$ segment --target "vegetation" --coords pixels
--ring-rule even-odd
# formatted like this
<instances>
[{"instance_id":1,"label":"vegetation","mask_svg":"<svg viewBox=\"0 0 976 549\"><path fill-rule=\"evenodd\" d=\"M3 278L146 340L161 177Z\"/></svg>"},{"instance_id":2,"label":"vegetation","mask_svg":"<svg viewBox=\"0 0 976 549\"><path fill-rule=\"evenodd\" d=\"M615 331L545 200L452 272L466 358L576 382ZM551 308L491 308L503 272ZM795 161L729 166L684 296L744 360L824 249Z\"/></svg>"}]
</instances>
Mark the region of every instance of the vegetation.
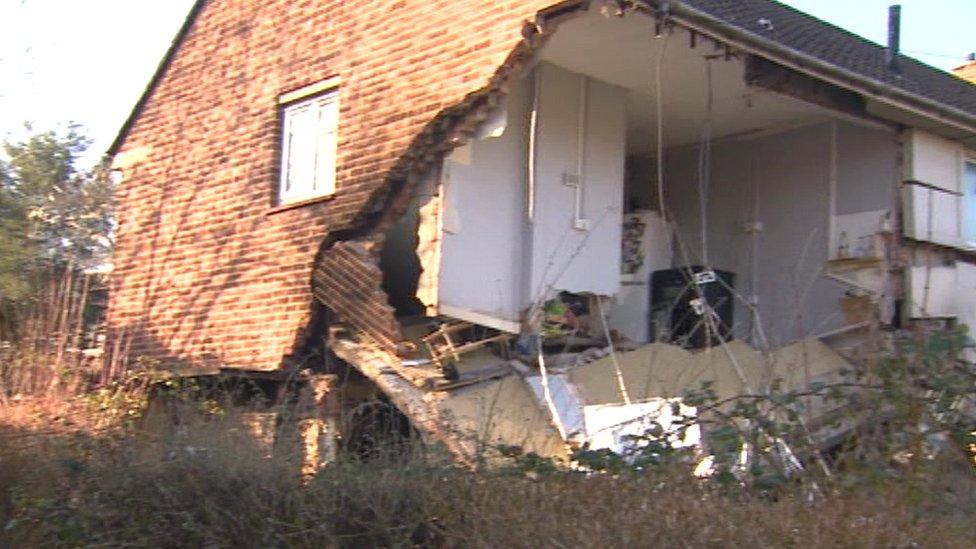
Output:
<instances>
[{"instance_id":1,"label":"vegetation","mask_svg":"<svg viewBox=\"0 0 976 549\"><path fill-rule=\"evenodd\" d=\"M850 377L865 387L842 398L848 409L838 421L861 418L860 427L818 467L803 442L801 426L789 414L773 415L769 408L796 406L806 395L781 393L712 405L725 411L710 426L729 434L713 441L717 472L708 478L693 477L688 455L661 443L660 433L648 433L637 455L613 457L595 452L577 457L589 472L505 448L510 460L476 471L458 468L437 447L404 452L402 447L371 453L369 459L340 458L311 479L300 476L298 433L278 439L272 451L248 429L256 409L234 405L234 394L202 399L196 387L170 381L168 406L149 405L146 391L153 376L136 374L81 397L57 400L23 400L0 408L0 546L193 546L234 547L497 546L532 547L601 546L747 546L970 547L976 516L976 480L971 456L962 451L968 440L959 397L972 394L972 381L952 357L955 335L936 335L917 341L879 363L886 372ZM775 456L777 436L785 437L806 469L787 471ZM736 456L744 441L752 445L755 458L747 468L721 456L723 440ZM853 380L834 387L813 387L803 393L850 389ZM287 419L287 406L276 409Z\"/></svg>"},{"instance_id":2,"label":"vegetation","mask_svg":"<svg viewBox=\"0 0 976 549\"><path fill-rule=\"evenodd\" d=\"M73 124L62 131L38 132L22 142L4 143L0 157L0 359L0 399L15 393L44 392L74 384L83 364L81 348L92 344L95 335L91 330L99 313L100 270L107 266L112 244L112 187L107 168L101 165L89 170L78 168L79 159L90 143Z\"/></svg>"},{"instance_id":3,"label":"vegetation","mask_svg":"<svg viewBox=\"0 0 976 549\"><path fill-rule=\"evenodd\" d=\"M590 469L615 472L678 464L688 467L702 462L699 449L678 444L692 427L705 430L712 464L712 477L720 482L766 489L787 484L802 484L815 493L835 484L856 484L874 480L899 478L904 470L910 470L932 460L934 455L955 453L964 463L966 451L976 456L976 365L961 358L970 343L965 326L955 330L919 334L904 333L888 337L888 349L875 353L875 358L840 374L834 382L815 382L806 387L788 389L775 378L761 394L740 394L724 400L718 399L709 383L684 395L683 403L696 409L694 417L683 417L667 432L656 430L631 439L631 448L624 456L582 448L575 459ZM821 419L815 430L802 419L814 408ZM972 462L962 477L973 480ZM680 417L680 408L675 404L673 414Z\"/></svg>"},{"instance_id":4,"label":"vegetation","mask_svg":"<svg viewBox=\"0 0 976 549\"><path fill-rule=\"evenodd\" d=\"M4 409L0 453L0 545L11 547L42 546L203 546L226 547L503 546L528 547L605 546L760 546L966 547L972 541L973 503L947 497L949 464L938 460L925 463L897 478L854 487L834 486L824 497L810 500L802 490L784 486L774 493L699 481L667 468L594 475L555 469L543 474L514 466L475 473L449 466L436 451L405 461L400 452L366 461L339 461L305 485L287 454L265 459L243 428L245 413L202 413L196 404L180 409L180 429L150 429L151 416L135 429L125 430L82 400L60 403L23 403Z\"/></svg>"}]
</instances>

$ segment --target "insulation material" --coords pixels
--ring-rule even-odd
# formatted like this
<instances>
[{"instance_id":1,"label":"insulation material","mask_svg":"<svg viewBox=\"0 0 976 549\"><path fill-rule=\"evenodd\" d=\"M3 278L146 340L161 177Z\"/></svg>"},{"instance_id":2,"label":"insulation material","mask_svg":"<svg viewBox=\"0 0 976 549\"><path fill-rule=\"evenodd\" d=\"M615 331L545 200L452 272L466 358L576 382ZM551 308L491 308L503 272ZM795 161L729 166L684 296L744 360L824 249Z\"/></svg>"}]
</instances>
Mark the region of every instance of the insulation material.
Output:
<instances>
[{"instance_id":1,"label":"insulation material","mask_svg":"<svg viewBox=\"0 0 976 549\"><path fill-rule=\"evenodd\" d=\"M586 438L590 448L594 450L607 449L622 455L626 455L641 443L632 437L640 437L658 426L673 448L698 446L701 442L701 430L699 425L694 425L685 430L683 438L678 436L676 423L681 420L693 419L697 413L695 408L682 404L680 399L655 398L645 402L629 404L612 404L584 406L583 411L585 424ZM674 414L674 404L678 409L678 415Z\"/></svg>"},{"instance_id":2,"label":"insulation material","mask_svg":"<svg viewBox=\"0 0 976 549\"><path fill-rule=\"evenodd\" d=\"M427 309L427 315L435 314L438 303L438 283L441 260L441 200L439 195L432 197L418 208L419 225L417 235L418 239L417 254L419 258L421 271L418 281L416 296Z\"/></svg>"},{"instance_id":3,"label":"insulation material","mask_svg":"<svg viewBox=\"0 0 976 549\"><path fill-rule=\"evenodd\" d=\"M742 342L734 341L726 344L726 350L716 347L693 353L673 345L654 343L629 352L619 353L617 357L628 392L635 401L646 401L656 398L681 398L687 391L700 389L703 382L710 381L717 398L723 399L764 389L773 379L780 378L786 388L801 388L811 381L822 381L830 379L842 368L849 368L850 364L817 339L808 339L777 349L766 356ZM608 356L575 369L568 373L570 381L575 384L580 395L587 404L620 404L623 400L614 375L614 365ZM742 382L736 369L742 370L746 383Z\"/></svg>"},{"instance_id":4,"label":"insulation material","mask_svg":"<svg viewBox=\"0 0 976 549\"><path fill-rule=\"evenodd\" d=\"M453 391L439 403L439 407L453 429L464 440L478 447L501 445L518 446L526 452L534 452L545 457L566 457L565 447L550 419L550 415L546 407L540 404L529 385L519 376L508 376L500 379L486 382Z\"/></svg>"}]
</instances>

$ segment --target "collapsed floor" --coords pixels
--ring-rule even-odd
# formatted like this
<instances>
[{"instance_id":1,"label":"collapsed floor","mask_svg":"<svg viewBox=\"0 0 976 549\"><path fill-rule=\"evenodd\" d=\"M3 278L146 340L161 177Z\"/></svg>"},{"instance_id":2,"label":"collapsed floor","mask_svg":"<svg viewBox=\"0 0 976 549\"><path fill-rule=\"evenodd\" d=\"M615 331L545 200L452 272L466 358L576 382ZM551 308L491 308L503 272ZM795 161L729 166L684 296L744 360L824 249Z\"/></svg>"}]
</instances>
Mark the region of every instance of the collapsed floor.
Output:
<instances>
[{"instance_id":1,"label":"collapsed floor","mask_svg":"<svg viewBox=\"0 0 976 549\"><path fill-rule=\"evenodd\" d=\"M393 361L380 349L338 327L333 329L329 345L334 353L380 384L428 439L446 443L461 462L472 463L511 447L566 462L581 447L626 452L628 435L642 435L654 422L668 428L673 404L680 403L687 394L708 385L718 401L746 394L762 394L776 379L781 380L785 390L800 390L814 382L832 383L857 360L858 348L852 341L863 342L863 334L842 333L800 341L764 353L738 340L703 349L687 350L673 343L635 344L614 333L610 341L578 336L551 336L539 352L538 341L527 343L495 330L449 319L439 322L427 320L403 328L410 336L402 356ZM821 426L832 410L824 401L810 407L804 419L810 426ZM686 443L701 444L707 433L696 432ZM693 417L695 409L682 405L683 413ZM825 444L837 434L824 432Z\"/></svg>"}]
</instances>

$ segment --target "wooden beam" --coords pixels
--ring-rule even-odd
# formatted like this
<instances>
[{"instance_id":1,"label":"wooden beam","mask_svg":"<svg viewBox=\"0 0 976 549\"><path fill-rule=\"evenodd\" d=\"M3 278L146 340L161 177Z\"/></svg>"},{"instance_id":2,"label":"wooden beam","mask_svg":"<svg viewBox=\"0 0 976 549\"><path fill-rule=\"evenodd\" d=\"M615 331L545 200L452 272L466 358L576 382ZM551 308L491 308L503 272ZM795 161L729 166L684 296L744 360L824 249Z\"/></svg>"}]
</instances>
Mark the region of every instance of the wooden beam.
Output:
<instances>
[{"instance_id":1,"label":"wooden beam","mask_svg":"<svg viewBox=\"0 0 976 549\"><path fill-rule=\"evenodd\" d=\"M810 103L857 117L871 118L867 112L865 99L860 95L795 71L756 55L749 55L746 60L745 80L748 85L791 96Z\"/></svg>"}]
</instances>

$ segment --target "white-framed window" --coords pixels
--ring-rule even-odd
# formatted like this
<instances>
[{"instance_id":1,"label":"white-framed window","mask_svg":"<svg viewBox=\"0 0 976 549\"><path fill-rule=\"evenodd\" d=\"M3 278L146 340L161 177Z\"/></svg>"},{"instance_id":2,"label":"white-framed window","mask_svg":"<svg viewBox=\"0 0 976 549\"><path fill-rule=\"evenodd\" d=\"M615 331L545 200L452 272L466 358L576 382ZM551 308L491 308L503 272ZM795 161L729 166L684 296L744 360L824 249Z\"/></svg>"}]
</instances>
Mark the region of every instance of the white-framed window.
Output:
<instances>
[{"instance_id":1,"label":"white-framed window","mask_svg":"<svg viewBox=\"0 0 976 549\"><path fill-rule=\"evenodd\" d=\"M976 156L970 156L964 161L962 181L963 223L963 241L971 248L976 248Z\"/></svg>"},{"instance_id":2,"label":"white-framed window","mask_svg":"<svg viewBox=\"0 0 976 549\"><path fill-rule=\"evenodd\" d=\"M310 199L334 194L336 189L336 167L338 135L339 103L338 89L333 89L324 93L288 104L283 109L282 141L281 146L281 166L278 201L282 204Z\"/></svg>"}]
</instances>

